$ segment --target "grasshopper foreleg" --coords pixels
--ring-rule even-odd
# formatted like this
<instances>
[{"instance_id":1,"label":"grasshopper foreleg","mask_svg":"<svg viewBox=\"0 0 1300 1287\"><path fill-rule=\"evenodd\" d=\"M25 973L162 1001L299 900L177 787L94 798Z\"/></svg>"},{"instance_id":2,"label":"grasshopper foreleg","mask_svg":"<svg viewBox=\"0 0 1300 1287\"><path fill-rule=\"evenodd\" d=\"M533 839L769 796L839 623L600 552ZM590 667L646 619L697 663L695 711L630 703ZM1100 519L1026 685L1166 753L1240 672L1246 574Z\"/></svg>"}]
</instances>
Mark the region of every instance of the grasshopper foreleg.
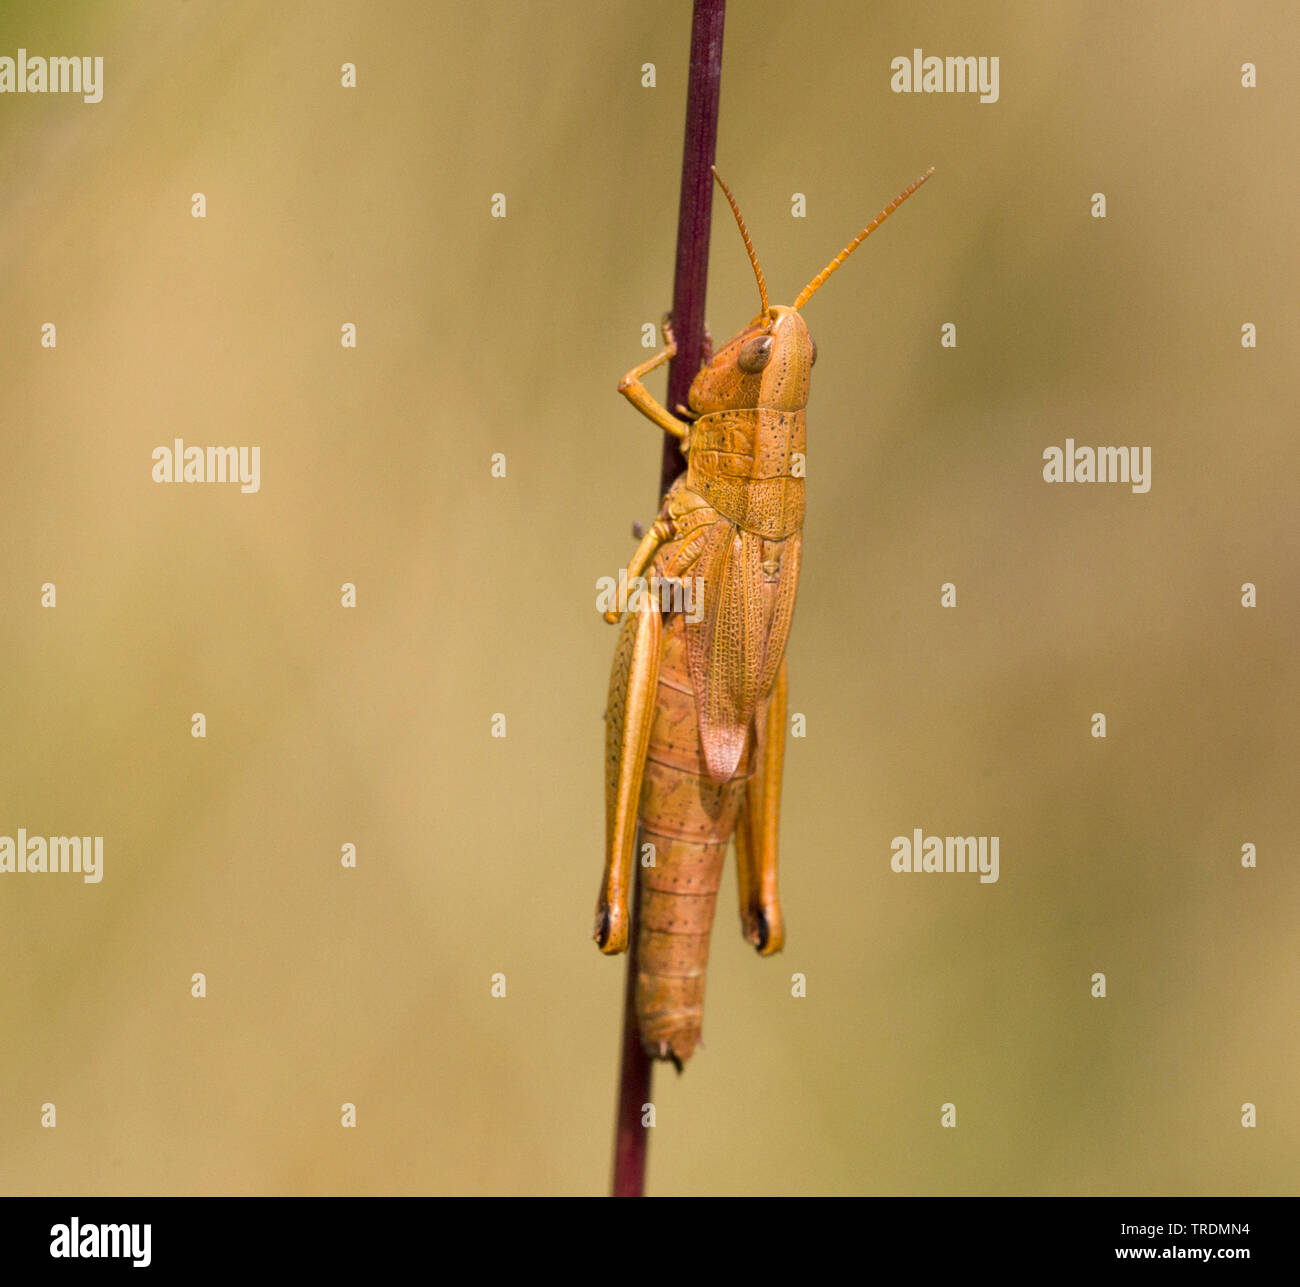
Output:
<instances>
[{"instance_id":1,"label":"grasshopper foreleg","mask_svg":"<svg viewBox=\"0 0 1300 1287\"><path fill-rule=\"evenodd\" d=\"M635 408L657 425L678 439L685 439L689 425L677 418L650 395L641 382L644 377L675 356L677 349L670 322L665 318L663 326L667 347L626 374L618 385L618 391L630 401Z\"/></svg>"}]
</instances>

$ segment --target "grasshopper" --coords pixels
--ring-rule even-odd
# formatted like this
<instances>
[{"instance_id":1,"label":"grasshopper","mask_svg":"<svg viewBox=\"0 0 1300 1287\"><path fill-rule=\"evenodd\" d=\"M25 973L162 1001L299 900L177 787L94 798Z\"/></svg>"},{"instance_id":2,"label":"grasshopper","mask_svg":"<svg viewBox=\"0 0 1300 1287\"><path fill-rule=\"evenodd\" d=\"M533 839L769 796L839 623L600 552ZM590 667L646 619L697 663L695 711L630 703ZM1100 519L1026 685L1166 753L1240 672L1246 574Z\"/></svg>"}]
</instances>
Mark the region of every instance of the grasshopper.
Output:
<instances>
[{"instance_id":1,"label":"grasshopper","mask_svg":"<svg viewBox=\"0 0 1300 1287\"><path fill-rule=\"evenodd\" d=\"M770 305L764 276L737 203L715 168L713 172L731 207L757 280L761 312L715 353L708 352L690 387L687 406L668 411L651 396L641 381L677 353L670 320L664 323L665 348L624 376L617 389L650 421L679 440L688 468L674 481L624 573L627 585L638 584L648 568L660 585L675 586L689 578L702 589L698 611L667 610L655 595L636 594L637 604L604 613L613 625L623 620L613 663L606 715L606 843L604 876L597 904L595 937L602 953L622 953L629 947L629 894L634 852L642 850L636 1005L641 1042L649 1055L682 1067L699 1042L710 932L726 846L735 834L742 934L764 957L782 950L785 933L777 885L777 843L787 701L785 652L798 582L804 502L805 411L817 350L799 310L863 240L933 173L933 167L889 204L800 292L792 306Z\"/></svg>"}]
</instances>

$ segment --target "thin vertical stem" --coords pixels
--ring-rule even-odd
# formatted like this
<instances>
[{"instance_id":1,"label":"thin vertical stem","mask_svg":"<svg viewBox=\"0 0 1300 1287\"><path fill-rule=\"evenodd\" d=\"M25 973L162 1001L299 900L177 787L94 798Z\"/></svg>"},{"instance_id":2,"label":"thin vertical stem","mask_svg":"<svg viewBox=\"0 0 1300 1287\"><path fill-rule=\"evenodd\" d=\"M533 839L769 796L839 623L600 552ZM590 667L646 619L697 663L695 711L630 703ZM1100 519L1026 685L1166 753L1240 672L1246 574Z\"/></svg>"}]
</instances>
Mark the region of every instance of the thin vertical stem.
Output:
<instances>
[{"instance_id":1,"label":"thin vertical stem","mask_svg":"<svg viewBox=\"0 0 1300 1287\"><path fill-rule=\"evenodd\" d=\"M617 1112L612 1197L639 1197L643 1195L647 1144L647 1129L642 1123L644 1108L650 1097L652 1074L652 1061L643 1048L636 1016L636 991L638 974L639 904L639 880L632 881L630 933L625 982L619 1103ZM640 833L638 829L636 852L640 851Z\"/></svg>"},{"instance_id":2,"label":"thin vertical stem","mask_svg":"<svg viewBox=\"0 0 1300 1287\"><path fill-rule=\"evenodd\" d=\"M689 387L701 364L713 186L712 167L715 161L725 0L695 0L694 4L673 295L672 320L678 350L669 367L667 405L670 410L687 400ZM635 998L638 973L639 879L634 882L625 991L619 1105L617 1110L612 1196L643 1196L648 1128L642 1125L643 1107L650 1099L652 1061L642 1047L636 1016ZM661 496L686 466L675 439L665 434L660 481Z\"/></svg>"},{"instance_id":3,"label":"thin vertical stem","mask_svg":"<svg viewBox=\"0 0 1300 1287\"><path fill-rule=\"evenodd\" d=\"M695 0L694 8L673 295L672 318L678 350L669 367L667 401L669 411L686 402L691 382L699 369L702 351L713 189L712 169L716 155L725 0ZM676 440L666 435L662 459L661 494L686 466Z\"/></svg>"}]
</instances>

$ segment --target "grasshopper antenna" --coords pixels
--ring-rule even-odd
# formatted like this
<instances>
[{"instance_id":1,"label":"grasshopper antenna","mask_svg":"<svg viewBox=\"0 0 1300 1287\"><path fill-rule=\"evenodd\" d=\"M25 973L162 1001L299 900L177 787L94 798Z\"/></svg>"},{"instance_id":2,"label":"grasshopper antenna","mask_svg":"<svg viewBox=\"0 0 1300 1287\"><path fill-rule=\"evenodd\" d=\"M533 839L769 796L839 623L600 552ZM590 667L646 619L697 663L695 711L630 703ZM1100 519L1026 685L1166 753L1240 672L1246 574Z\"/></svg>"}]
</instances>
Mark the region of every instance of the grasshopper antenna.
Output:
<instances>
[{"instance_id":1,"label":"grasshopper antenna","mask_svg":"<svg viewBox=\"0 0 1300 1287\"><path fill-rule=\"evenodd\" d=\"M794 310L799 310L825 281L866 238L934 173L933 166L907 188L888 205L803 289L793 304Z\"/></svg>"},{"instance_id":2,"label":"grasshopper antenna","mask_svg":"<svg viewBox=\"0 0 1300 1287\"><path fill-rule=\"evenodd\" d=\"M757 279L762 305L762 315L766 316L770 310L765 280L749 234L738 206L730 190L715 166L711 166L712 172L726 197L735 217Z\"/></svg>"}]
</instances>

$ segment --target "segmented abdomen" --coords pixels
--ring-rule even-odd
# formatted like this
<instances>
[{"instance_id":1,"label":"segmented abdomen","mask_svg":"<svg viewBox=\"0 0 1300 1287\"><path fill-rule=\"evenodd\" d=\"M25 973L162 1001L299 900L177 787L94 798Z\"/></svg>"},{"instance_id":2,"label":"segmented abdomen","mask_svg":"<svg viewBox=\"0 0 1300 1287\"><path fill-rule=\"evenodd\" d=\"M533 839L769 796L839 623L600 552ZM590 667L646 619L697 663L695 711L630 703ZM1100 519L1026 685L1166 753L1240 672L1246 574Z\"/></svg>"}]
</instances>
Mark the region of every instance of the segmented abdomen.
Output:
<instances>
[{"instance_id":1,"label":"segmented abdomen","mask_svg":"<svg viewBox=\"0 0 1300 1287\"><path fill-rule=\"evenodd\" d=\"M640 883L640 928L638 946L637 1014L643 1046L652 1054L686 1061L699 1041L710 936L726 850L736 824L749 771L749 747L730 780L717 784L709 776L701 742L681 614L665 619L656 707L645 767L639 816L641 832L637 858ZM640 860L646 843L654 845L653 867Z\"/></svg>"}]
</instances>

